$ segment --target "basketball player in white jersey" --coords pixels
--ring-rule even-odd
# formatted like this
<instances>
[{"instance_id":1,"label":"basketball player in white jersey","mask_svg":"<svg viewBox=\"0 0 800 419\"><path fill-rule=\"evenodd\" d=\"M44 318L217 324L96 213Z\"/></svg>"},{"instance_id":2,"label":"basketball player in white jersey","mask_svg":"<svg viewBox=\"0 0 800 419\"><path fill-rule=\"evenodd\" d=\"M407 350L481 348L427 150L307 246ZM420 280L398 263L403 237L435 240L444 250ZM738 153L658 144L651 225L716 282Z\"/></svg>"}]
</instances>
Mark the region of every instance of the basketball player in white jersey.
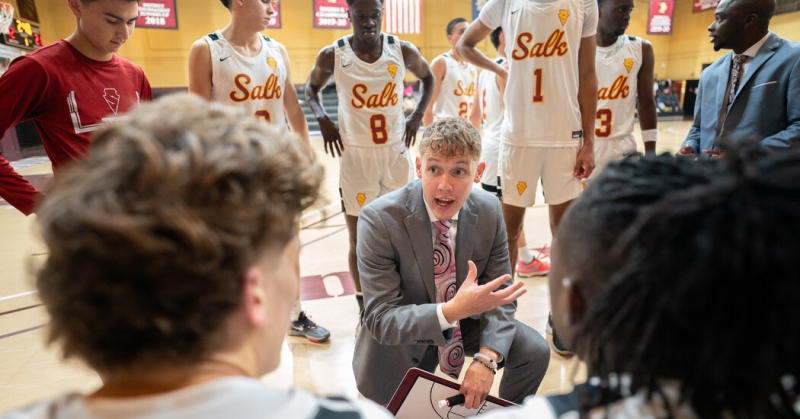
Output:
<instances>
[{"instance_id":1,"label":"basketball player in white jersey","mask_svg":"<svg viewBox=\"0 0 800 419\"><path fill-rule=\"evenodd\" d=\"M485 169L481 181L481 185L484 190L494 193L502 200L502 194L500 188L498 164L499 160L499 150L504 109L502 95L505 85L500 83L496 74L487 70L480 73L478 77L478 82L469 118L471 122L482 134L482 143L481 162L485 162ZM544 247L535 255L528 247L523 229L517 242L518 250L518 256L516 270L517 275L524 278L549 274L549 258L544 255ZM497 27L489 36L491 42L497 51L497 56L494 60L498 65L505 66L507 61L505 38L501 27Z\"/></svg>"},{"instance_id":2,"label":"basketball player in white jersey","mask_svg":"<svg viewBox=\"0 0 800 419\"><path fill-rule=\"evenodd\" d=\"M526 208L532 206L538 181L542 180L544 196L549 206L551 230L554 231L567 206L581 192L581 180L589 176L594 167L594 125L597 97L597 78L595 72L597 9L596 0L490 0L483 8L479 17L463 35L457 49L461 55L478 66L496 73L512 87L505 91L504 102L506 106L501 132L500 169L502 176L503 208L510 243L515 243L519 236ZM502 26L507 39L512 41L508 47L509 69L504 68L486 57L476 48L476 44L484 39L498 26ZM512 260L516 257L517 249L512 245L509 249Z\"/></svg>"},{"instance_id":3,"label":"basketball player in white jersey","mask_svg":"<svg viewBox=\"0 0 800 419\"><path fill-rule=\"evenodd\" d=\"M635 0L598 0L599 18L596 38L597 42L596 67L599 85L595 132L595 147L596 167L590 177L583 182L588 185L610 161L618 160L636 151L636 144L633 133L638 96L638 111L645 153L654 155L657 136L657 115L653 88L654 70L654 54L652 46L647 40L625 35L635 3Z\"/></svg>"},{"instance_id":4,"label":"basketball player in white jersey","mask_svg":"<svg viewBox=\"0 0 800 419\"><path fill-rule=\"evenodd\" d=\"M516 244L521 232L526 208L534 205L537 184L541 179L545 200L549 206L550 226L553 236L563 214L582 189L581 181L589 177L595 166L594 133L597 104L598 83L595 71L596 35L598 14L596 0L490 0L482 9L478 19L464 33L457 48L461 55L478 66L496 72L510 86L504 93L505 113L501 131L500 168L502 176L503 212L509 239L509 250L511 261L517 258ZM498 26L502 27L507 39L512 40L507 50L509 57L508 71L486 57L475 47ZM553 348L559 354L570 355L553 333Z\"/></svg>"},{"instance_id":5,"label":"basketball player in white jersey","mask_svg":"<svg viewBox=\"0 0 800 419\"><path fill-rule=\"evenodd\" d=\"M430 104L426 110L423 122L426 127L433 122L449 117L459 117L468 118L472 105L476 87L478 71L476 67L463 59L454 48L468 26L466 19L462 18L455 18L447 24L447 38L452 48L449 52L441 54L431 62L431 69L436 80Z\"/></svg>"},{"instance_id":6,"label":"basketball player in white jersey","mask_svg":"<svg viewBox=\"0 0 800 419\"><path fill-rule=\"evenodd\" d=\"M359 310L363 313L363 300L356 256L357 226L360 208L378 197L401 187L413 179L414 171L409 149L414 144L425 110L431 97L434 78L428 65L414 45L382 32L383 0L346 0L353 34L342 38L320 51L305 90L306 100L319 122L326 149L333 156L340 155L340 187L350 245L348 257L349 270L355 286ZM416 109L406 119L403 110L403 89L406 70L421 80L421 97ZM339 100L338 109L338 127L331 120L322 106L319 94L332 76L335 82Z\"/></svg>"},{"instance_id":7,"label":"basketball player in white jersey","mask_svg":"<svg viewBox=\"0 0 800 419\"><path fill-rule=\"evenodd\" d=\"M291 131L306 143L308 152L311 153L307 122L299 103L297 93L292 80L290 64L285 46L261 34L268 26L270 20L275 13L273 6L278 0L219 0L230 11L231 17L228 26L205 36L194 43L189 53L189 91L211 101L245 108L247 112L274 126L286 128L286 121ZM303 310L299 297L292 313L293 320L289 335L304 336L311 342L318 343L327 341L331 335L328 330L312 321Z\"/></svg>"}]
</instances>

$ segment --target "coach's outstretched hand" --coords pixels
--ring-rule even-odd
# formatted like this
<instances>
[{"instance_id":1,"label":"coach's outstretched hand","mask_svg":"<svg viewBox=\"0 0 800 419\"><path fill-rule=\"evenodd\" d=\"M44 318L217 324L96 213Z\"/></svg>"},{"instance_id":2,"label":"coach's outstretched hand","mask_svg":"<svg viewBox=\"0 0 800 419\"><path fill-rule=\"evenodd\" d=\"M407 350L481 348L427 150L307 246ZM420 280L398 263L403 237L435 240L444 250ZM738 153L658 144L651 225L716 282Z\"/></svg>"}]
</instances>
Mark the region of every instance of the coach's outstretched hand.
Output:
<instances>
[{"instance_id":1,"label":"coach's outstretched hand","mask_svg":"<svg viewBox=\"0 0 800 419\"><path fill-rule=\"evenodd\" d=\"M453 298L442 305L442 312L448 322L452 322L483 313L503 305L510 304L527 291L520 280L505 288L500 289L512 276L505 274L483 285L479 284L477 280L477 269L473 261L468 261L469 270L466 278Z\"/></svg>"}]
</instances>

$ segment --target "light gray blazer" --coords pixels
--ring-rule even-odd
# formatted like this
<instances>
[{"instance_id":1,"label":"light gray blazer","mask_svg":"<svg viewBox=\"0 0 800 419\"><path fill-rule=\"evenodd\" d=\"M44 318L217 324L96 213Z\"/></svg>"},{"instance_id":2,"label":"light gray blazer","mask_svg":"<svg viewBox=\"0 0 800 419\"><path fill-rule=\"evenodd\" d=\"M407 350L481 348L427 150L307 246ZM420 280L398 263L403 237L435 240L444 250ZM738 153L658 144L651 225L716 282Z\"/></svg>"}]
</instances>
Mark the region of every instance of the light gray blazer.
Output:
<instances>
[{"instance_id":1,"label":"light gray blazer","mask_svg":"<svg viewBox=\"0 0 800 419\"><path fill-rule=\"evenodd\" d=\"M417 367L430 345L443 346L450 342L452 329L442 333L436 312L433 264L433 239L431 222L423 201L421 181L417 180L400 189L380 197L362 209L359 216L357 254L365 305L364 323L356 340L353 367L359 391L366 397L384 405L388 403L409 368ZM479 283L485 283L510 272L507 236L498 198L475 187L459 212L455 248L458 287L462 284L468 271L467 261L472 260L477 268ZM506 358L515 333L515 304L509 304L477 316L480 321L480 346L492 347ZM512 285L510 279L503 287Z\"/></svg>"},{"instance_id":2,"label":"light gray blazer","mask_svg":"<svg viewBox=\"0 0 800 419\"><path fill-rule=\"evenodd\" d=\"M718 144L742 145L760 143L765 146L777 148L800 147L800 43L785 40L772 33L754 57L734 99L724 123ZM720 111L724 105L733 53L728 53L704 70L701 76L696 102L693 126L681 147L689 144L702 159L708 157L700 151L713 148Z\"/></svg>"}]
</instances>

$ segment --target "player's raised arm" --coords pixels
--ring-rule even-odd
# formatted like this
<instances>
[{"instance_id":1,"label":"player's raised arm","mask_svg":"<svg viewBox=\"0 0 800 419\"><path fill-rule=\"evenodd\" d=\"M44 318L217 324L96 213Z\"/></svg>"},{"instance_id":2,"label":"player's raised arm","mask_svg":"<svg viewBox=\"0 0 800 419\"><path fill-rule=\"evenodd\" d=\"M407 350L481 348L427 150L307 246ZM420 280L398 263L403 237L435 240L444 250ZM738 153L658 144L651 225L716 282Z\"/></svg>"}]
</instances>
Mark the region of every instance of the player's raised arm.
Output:
<instances>
[{"instance_id":1,"label":"player's raised arm","mask_svg":"<svg viewBox=\"0 0 800 419\"><path fill-rule=\"evenodd\" d=\"M343 146L338 128L332 121L329 116L325 111L320 99L320 91L326 86L328 81L332 76L334 71L335 57L335 50L331 45L322 49L318 55L314 66L311 71L305 90L305 95L307 103L320 125L320 130L324 140L326 153L330 152L332 157L340 156L343 150Z\"/></svg>"},{"instance_id":2,"label":"player's raised arm","mask_svg":"<svg viewBox=\"0 0 800 419\"><path fill-rule=\"evenodd\" d=\"M308 152L313 153L310 148L310 144L308 128L308 124L304 113L300 105L295 86L293 82L291 66L286 48L280 44L280 50L286 70L286 75L284 97L283 106L289 126L292 132L302 137L305 141L308 147Z\"/></svg>"},{"instance_id":3,"label":"player's raised arm","mask_svg":"<svg viewBox=\"0 0 800 419\"><path fill-rule=\"evenodd\" d=\"M480 78L479 77L475 92L473 96L472 106L469 112L468 119L473 126L480 132L482 131L482 122L483 104L480 96L481 88Z\"/></svg>"},{"instance_id":4,"label":"player's raised arm","mask_svg":"<svg viewBox=\"0 0 800 419\"><path fill-rule=\"evenodd\" d=\"M430 70L433 75L434 81L431 95L429 99L429 103L424 108L421 106L422 100L417 108L424 109L423 123L427 128L433 121L433 105L436 101L438 97L442 82L446 74L446 64L443 58L440 55L433 60L430 66Z\"/></svg>"},{"instance_id":5,"label":"player's raised arm","mask_svg":"<svg viewBox=\"0 0 800 419\"><path fill-rule=\"evenodd\" d=\"M655 150L657 137L657 113L653 86L654 82L654 53L652 45L648 41L642 40L642 65L638 74L638 82L637 91L639 105L638 110L639 120L642 133L642 138L646 154L655 154Z\"/></svg>"},{"instance_id":6,"label":"player's raised arm","mask_svg":"<svg viewBox=\"0 0 800 419\"><path fill-rule=\"evenodd\" d=\"M457 53L467 61L479 67L493 72L500 75L503 80L507 77L507 70L487 57L477 48L477 44L485 39L491 34L494 29L485 25L479 18L470 24L465 32L461 37L456 47Z\"/></svg>"},{"instance_id":7,"label":"player's raised arm","mask_svg":"<svg viewBox=\"0 0 800 419\"><path fill-rule=\"evenodd\" d=\"M415 109L406 120L405 143L407 147L413 146L416 140L416 135L425 114L434 92L435 81L434 76L426 60L420 54L418 49L413 45L407 42L403 41L401 47L406 68L416 77L421 81L420 89L421 95L420 99Z\"/></svg>"},{"instance_id":8,"label":"player's raised arm","mask_svg":"<svg viewBox=\"0 0 800 419\"><path fill-rule=\"evenodd\" d=\"M212 67L210 47L204 39L198 39L191 47L188 59L188 86L189 92L196 94L209 101L211 100L212 78Z\"/></svg>"}]
</instances>

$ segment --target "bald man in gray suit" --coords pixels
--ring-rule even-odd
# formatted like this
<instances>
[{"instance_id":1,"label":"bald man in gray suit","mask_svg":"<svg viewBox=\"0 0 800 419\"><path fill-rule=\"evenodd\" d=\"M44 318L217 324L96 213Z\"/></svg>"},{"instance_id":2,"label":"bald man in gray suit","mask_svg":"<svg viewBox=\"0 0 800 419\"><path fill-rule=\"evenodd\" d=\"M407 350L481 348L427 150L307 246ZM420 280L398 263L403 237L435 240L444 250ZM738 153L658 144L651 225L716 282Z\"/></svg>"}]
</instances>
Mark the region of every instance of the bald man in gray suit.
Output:
<instances>
[{"instance_id":1,"label":"bald man in gray suit","mask_svg":"<svg viewBox=\"0 0 800 419\"><path fill-rule=\"evenodd\" d=\"M800 43L788 41L769 31L769 23L776 6L774 0L722 0L716 9L714 22L708 28L715 50L726 49L732 50L702 72L696 101L694 123L678 154L706 157L719 155L725 148L734 148L756 144L774 149L800 148Z\"/></svg>"}]
</instances>

